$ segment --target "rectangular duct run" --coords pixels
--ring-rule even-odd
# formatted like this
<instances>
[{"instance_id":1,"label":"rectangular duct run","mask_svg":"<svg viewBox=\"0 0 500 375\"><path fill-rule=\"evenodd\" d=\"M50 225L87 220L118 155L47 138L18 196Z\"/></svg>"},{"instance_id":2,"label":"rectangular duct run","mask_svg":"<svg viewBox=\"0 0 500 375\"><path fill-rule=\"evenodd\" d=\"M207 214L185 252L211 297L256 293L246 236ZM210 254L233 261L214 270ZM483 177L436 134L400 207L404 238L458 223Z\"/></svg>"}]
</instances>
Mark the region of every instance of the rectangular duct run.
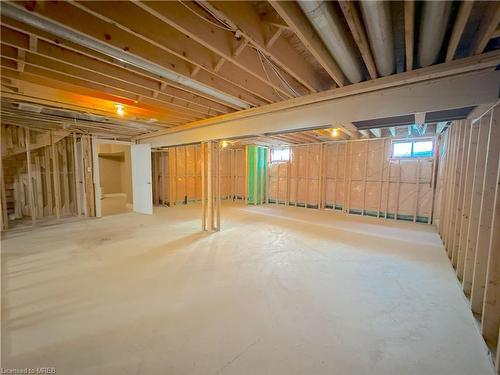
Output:
<instances>
[{"instance_id":1,"label":"rectangular duct run","mask_svg":"<svg viewBox=\"0 0 500 375\"><path fill-rule=\"evenodd\" d=\"M367 129L380 128L397 126L412 125L416 123L415 116L414 114L407 114L398 116L374 119L352 122L359 130ZM427 112L425 116L425 123L445 122L463 119L467 118L467 117L474 108L473 106L453 109Z\"/></svg>"}]
</instances>

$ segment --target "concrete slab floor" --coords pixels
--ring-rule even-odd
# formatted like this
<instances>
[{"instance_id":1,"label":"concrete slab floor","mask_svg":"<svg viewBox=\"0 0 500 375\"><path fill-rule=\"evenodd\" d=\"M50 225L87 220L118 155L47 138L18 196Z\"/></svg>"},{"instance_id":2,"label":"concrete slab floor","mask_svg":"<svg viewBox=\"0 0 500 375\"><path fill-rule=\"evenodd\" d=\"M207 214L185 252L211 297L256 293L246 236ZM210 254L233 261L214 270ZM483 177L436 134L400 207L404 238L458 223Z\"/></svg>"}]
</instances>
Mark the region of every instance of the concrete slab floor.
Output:
<instances>
[{"instance_id":1,"label":"concrete slab floor","mask_svg":"<svg viewBox=\"0 0 500 375\"><path fill-rule=\"evenodd\" d=\"M200 206L155 209L155 215L148 216L131 213L37 229L29 233L7 234L2 243L2 367L13 368L56 366L58 374L370 374L494 374L487 351L433 226L372 218L340 215L333 212L280 207L247 207L240 205L223 205L223 232L212 234L200 233Z\"/></svg>"}]
</instances>

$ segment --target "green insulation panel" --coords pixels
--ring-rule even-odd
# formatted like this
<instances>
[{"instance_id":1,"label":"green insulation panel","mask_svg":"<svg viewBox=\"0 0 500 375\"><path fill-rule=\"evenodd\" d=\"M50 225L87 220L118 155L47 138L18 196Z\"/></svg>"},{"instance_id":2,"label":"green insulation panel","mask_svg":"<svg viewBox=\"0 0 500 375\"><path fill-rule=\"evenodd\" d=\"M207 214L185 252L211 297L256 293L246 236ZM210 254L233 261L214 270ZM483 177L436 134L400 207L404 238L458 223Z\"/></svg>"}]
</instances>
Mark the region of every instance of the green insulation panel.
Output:
<instances>
[{"instance_id":1,"label":"green insulation panel","mask_svg":"<svg viewBox=\"0 0 500 375\"><path fill-rule=\"evenodd\" d=\"M249 204L259 204L264 203L266 194L265 194L267 186L267 180L268 148L252 145L248 147L248 184Z\"/></svg>"}]
</instances>

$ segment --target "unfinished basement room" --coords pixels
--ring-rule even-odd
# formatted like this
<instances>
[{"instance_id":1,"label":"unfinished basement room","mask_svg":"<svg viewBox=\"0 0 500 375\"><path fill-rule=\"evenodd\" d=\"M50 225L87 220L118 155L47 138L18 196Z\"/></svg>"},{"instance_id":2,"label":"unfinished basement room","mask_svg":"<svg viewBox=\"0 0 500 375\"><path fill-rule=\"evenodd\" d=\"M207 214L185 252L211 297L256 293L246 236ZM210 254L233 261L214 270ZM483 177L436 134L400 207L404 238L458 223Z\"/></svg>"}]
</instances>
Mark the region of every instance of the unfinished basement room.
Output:
<instances>
[{"instance_id":1,"label":"unfinished basement room","mask_svg":"<svg viewBox=\"0 0 500 375\"><path fill-rule=\"evenodd\" d=\"M0 1L1 17L1 197L1 374L140 375L188 374L241 375L499 375L500 363L500 1L68 1L6 1Z\"/></svg>"}]
</instances>

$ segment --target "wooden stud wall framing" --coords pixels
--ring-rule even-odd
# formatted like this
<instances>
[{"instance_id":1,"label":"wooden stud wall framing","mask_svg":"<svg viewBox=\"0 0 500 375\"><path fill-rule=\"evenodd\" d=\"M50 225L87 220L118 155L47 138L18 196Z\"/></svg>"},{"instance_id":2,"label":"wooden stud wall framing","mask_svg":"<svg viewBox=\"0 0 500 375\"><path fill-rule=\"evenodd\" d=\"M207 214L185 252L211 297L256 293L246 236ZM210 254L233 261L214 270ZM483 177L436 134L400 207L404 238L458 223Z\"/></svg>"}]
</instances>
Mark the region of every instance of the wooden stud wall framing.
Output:
<instances>
[{"instance_id":1,"label":"wooden stud wall framing","mask_svg":"<svg viewBox=\"0 0 500 375\"><path fill-rule=\"evenodd\" d=\"M203 183L202 154L202 145L192 145L173 147L163 150L152 150L153 200L153 205L170 206L195 202L202 200ZM220 154L221 182L221 199L232 200L246 200L246 194L245 153L244 149L221 148Z\"/></svg>"},{"instance_id":2,"label":"wooden stud wall framing","mask_svg":"<svg viewBox=\"0 0 500 375\"><path fill-rule=\"evenodd\" d=\"M430 223L431 213L435 190L432 176L436 162L435 157L410 160L391 160L391 141L385 138L290 146L291 153L290 162L269 164L269 190L268 194L270 202L306 207L338 209L348 213ZM290 186L290 192L286 191Z\"/></svg>"},{"instance_id":3,"label":"wooden stud wall framing","mask_svg":"<svg viewBox=\"0 0 500 375\"><path fill-rule=\"evenodd\" d=\"M33 226L38 220L53 217L57 218L80 215L84 213L88 216L95 216L93 189L92 184L92 163L89 137L66 133L39 132L22 127L2 125L1 131L2 137L2 229L8 229L9 221L29 217ZM81 165L77 162L78 158L77 145L81 148ZM80 187L80 171L82 171L83 179ZM84 208L81 202L85 202Z\"/></svg>"},{"instance_id":4,"label":"wooden stud wall framing","mask_svg":"<svg viewBox=\"0 0 500 375\"><path fill-rule=\"evenodd\" d=\"M457 121L443 135L446 139L445 148L442 153L441 162L443 166L439 169L438 180L440 199L438 218L438 230L458 277L462 282L464 292L470 299L471 309L481 322L481 332L487 344L492 350L496 350L496 365L499 372L499 361L500 291L500 172L500 105L496 105L478 119Z\"/></svg>"}]
</instances>

